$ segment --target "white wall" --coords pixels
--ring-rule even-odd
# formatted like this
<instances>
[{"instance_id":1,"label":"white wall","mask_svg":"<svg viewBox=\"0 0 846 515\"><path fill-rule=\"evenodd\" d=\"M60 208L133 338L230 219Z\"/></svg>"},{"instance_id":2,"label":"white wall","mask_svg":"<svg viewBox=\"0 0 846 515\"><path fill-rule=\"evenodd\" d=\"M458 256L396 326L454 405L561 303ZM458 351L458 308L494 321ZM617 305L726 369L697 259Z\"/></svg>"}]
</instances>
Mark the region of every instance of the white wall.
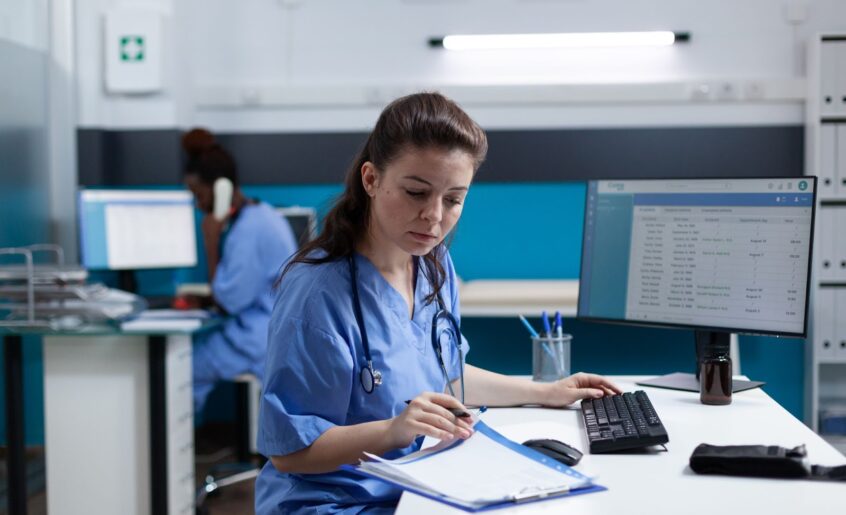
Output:
<instances>
[{"instance_id":1,"label":"white wall","mask_svg":"<svg viewBox=\"0 0 846 515\"><path fill-rule=\"evenodd\" d=\"M177 123L177 107L182 103L176 100L176 92L189 75L176 73L176 65L181 55L189 53L174 43L177 34L173 28L172 6L178 4L176 0L125 1L111 0L78 0L76 4L76 66L78 97L78 122L80 126L117 128L174 127ZM164 79L166 87L162 93L151 95L111 95L106 93L104 85L104 17L109 10L118 7L138 7L160 12L167 21L164 31L164 46L167 57L164 61Z\"/></svg>"},{"instance_id":2,"label":"white wall","mask_svg":"<svg viewBox=\"0 0 846 515\"><path fill-rule=\"evenodd\" d=\"M47 49L49 36L47 28L48 0L3 0L0 4L0 38L24 47L43 51Z\"/></svg>"},{"instance_id":3,"label":"white wall","mask_svg":"<svg viewBox=\"0 0 846 515\"><path fill-rule=\"evenodd\" d=\"M803 123L804 42L810 33L846 29L846 2L839 0L493 0L241 0L88 0L76 2L79 124L84 127L130 128L205 125L217 130L242 131L362 130L370 126L382 105L396 95L423 87L443 89L460 100L486 127L754 124ZM102 75L102 17L108 8L141 5L165 15L165 90L159 94L130 97L104 94ZM458 53L428 48L427 39L451 33L478 33L641 30L690 31L692 42L663 49L613 50L534 50ZM717 92L725 83L734 89L722 100Z\"/></svg>"}]
</instances>

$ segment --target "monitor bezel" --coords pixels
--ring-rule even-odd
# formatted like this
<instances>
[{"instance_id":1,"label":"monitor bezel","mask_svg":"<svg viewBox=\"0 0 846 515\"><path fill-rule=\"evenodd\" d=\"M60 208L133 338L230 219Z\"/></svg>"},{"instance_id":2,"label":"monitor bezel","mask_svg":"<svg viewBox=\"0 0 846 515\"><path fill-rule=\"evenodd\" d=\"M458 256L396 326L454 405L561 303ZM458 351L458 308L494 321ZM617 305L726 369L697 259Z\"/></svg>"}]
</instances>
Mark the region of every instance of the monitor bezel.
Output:
<instances>
[{"instance_id":1,"label":"monitor bezel","mask_svg":"<svg viewBox=\"0 0 846 515\"><path fill-rule=\"evenodd\" d=\"M639 177L591 179L587 181L585 196L582 231L582 242L580 258L579 289L579 297L582 291L581 285L584 271L585 241L586 234L585 221L587 217L589 207L587 197L592 182L611 181L687 181L710 180L746 180L751 179L764 181L789 179L796 180L806 179L813 181L813 192L811 226L805 296L805 309L803 319L803 331L799 333L732 327L704 326L703 325L621 319L589 316L581 314L581 304L577 299L577 319L589 322L596 322L623 325L731 333L747 335L773 336L783 338L807 338L808 334L811 280L812 274L815 230L817 205L817 175L803 175L801 176L773 176L769 177L753 176L727 177L695 177L675 178L659 177L655 178Z\"/></svg>"},{"instance_id":2,"label":"monitor bezel","mask_svg":"<svg viewBox=\"0 0 846 515\"><path fill-rule=\"evenodd\" d=\"M179 264L156 266L143 266L114 268L107 265L103 266L90 267L86 264L85 251L85 238L84 233L86 229L84 222L83 204L84 204L83 196L86 192L125 193L129 192L158 193L183 193L191 197L191 193L179 188L147 189L137 188L101 187L79 187L77 193L77 207L76 219L77 225L77 244L79 263L88 270L105 272L106 271L116 271L114 272L141 270L161 270L193 268L200 264L200 250L196 247L200 243L195 234L195 257L193 264ZM195 233L197 224L196 207L192 201L192 215L194 222Z\"/></svg>"}]
</instances>

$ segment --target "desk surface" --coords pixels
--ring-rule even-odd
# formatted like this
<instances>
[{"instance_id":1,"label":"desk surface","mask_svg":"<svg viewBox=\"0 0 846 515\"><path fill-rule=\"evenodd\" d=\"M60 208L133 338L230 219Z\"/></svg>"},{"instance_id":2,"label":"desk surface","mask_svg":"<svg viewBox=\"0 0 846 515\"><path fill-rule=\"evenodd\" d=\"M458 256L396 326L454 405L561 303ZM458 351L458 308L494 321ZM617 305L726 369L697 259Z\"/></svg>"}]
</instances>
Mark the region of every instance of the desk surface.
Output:
<instances>
[{"instance_id":1,"label":"desk surface","mask_svg":"<svg viewBox=\"0 0 846 515\"><path fill-rule=\"evenodd\" d=\"M596 455L586 454L576 469L597 477L597 483L607 487L609 491L536 503L500 510L494 513L610 513L690 514L739 513L791 514L802 513L840 513L846 503L846 484L697 475L689 469L688 460L694 448L701 443L720 445L763 444L790 447L805 443L812 464L837 465L846 464L846 457L787 412L760 389L735 394L730 406L704 406L699 401L698 394L637 386L633 383L638 377L626 376L613 378L624 391L646 390L669 434L668 452ZM488 424L513 440L534 437L556 438L585 451L588 447L577 408L562 410L531 408L490 409L483 417ZM397 511L397 515L463 512L413 494L404 493ZM647 504L641 507L633 507L639 500Z\"/></svg>"},{"instance_id":2,"label":"desk surface","mask_svg":"<svg viewBox=\"0 0 846 515\"><path fill-rule=\"evenodd\" d=\"M202 320L199 327L184 327L177 324L173 324L171 320L165 320L157 326L152 320L146 326L133 329L125 329L117 325L100 324L85 324L75 327L53 329L37 327L0 327L0 335L10 334L45 336L55 337L59 336L66 337L89 336L139 336L192 334L209 330L221 325L227 317L214 317Z\"/></svg>"}]
</instances>

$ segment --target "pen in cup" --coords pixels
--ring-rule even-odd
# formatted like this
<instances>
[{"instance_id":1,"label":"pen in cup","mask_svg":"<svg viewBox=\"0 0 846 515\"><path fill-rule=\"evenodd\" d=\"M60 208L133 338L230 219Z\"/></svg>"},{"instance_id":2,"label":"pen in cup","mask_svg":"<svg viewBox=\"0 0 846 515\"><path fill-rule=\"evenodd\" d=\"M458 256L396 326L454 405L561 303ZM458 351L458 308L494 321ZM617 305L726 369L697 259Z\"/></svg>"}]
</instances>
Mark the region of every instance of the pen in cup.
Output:
<instances>
[{"instance_id":1,"label":"pen in cup","mask_svg":"<svg viewBox=\"0 0 846 515\"><path fill-rule=\"evenodd\" d=\"M550 343L545 342L544 345L551 359L557 375L561 377L561 371L557 356L553 351ZM554 337L546 311L544 310L541 315L545 333L544 338L553 339Z\"/></svg>"},{"instance_id":2,"label":"pen in cup","mask_svg":"<svg viewBox=\"0 0 846 515\"><path fill-rule=\"evenodd\" d=\"M560 312L556 310L555 315L555 329L556 337L560 339L563 337L563 329L562 318Z\"/></svg>"},{"instance_id":3,"label":"pen in cup","mask_svg":"<svg viewBox=\"0 0 846 515\"><path fill-rule=\"evenodd\" d=\"M544 330L544 337L548 338L552 338L552 333L546 311L542 311L541 316L543 326Z\"/></svg>"},{"instance_id":4,"label":"pen in cup","mask_svg":"<svg viewBox=\"0 0 846 515\"><path fill-rule=\"evenodd\" d=\"M518 315L518 316L520 320L527 329L532 337L534 338L538 338L539 336L537 332L531 325L523 315Z\"/></svg>"},{"instance_id":5,"label":"pen in cup","mask_svg":"<svg viewBox=\"0 0 846 515\"><path fill-rule=\"evenodd\" d=\"M445 408L452 414L457 417L462 418L467 418L472 416L471 414L463 409L459 408ZM411 400L406 400L405 403L410 405Z\"/></svg>"},{"instance_id":6,"label":"pen in cup","mask_svg":"<svg viewBox=\"0 0 846 515\"><path fill-rule=\"evenodd\" d=\"M518 315L520 320L533 338L539 339L542 338L523 315ZM549 345L547 341L542 341L542 347L555 365L556 372L560 372L555 355ZM547 331L547 333L543 338L550 338L553 336L548 331L549 323L546 316L545 310L542 315Z\"/></svg>"}]
</instances>

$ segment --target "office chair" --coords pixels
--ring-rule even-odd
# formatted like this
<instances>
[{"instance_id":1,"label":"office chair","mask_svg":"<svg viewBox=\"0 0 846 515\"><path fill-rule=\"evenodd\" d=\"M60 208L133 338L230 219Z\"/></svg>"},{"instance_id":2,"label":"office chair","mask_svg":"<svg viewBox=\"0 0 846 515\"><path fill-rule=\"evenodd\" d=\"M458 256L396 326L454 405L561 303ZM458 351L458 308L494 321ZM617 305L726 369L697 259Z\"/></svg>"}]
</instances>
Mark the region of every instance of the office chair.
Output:
<instances>
[{"instance_id":1,"label":"office chair","mask_svg":"<svg viewBox=\"0 0 846 515\"><path fill-rule=\"evenodd\" d=\"M208 496L222 488L257 478L262 465L256 465L253 459L257 454L257 443L258 413L261 390L261 384L257 377L248 373L237 376L231 380L236 385L237 407L237 462L220 464L213 467L206 476L203 485L198 489L195 499L195 507L197 515L203 515L207 513L204 504Z\"/></svg>"}]
</instances>

